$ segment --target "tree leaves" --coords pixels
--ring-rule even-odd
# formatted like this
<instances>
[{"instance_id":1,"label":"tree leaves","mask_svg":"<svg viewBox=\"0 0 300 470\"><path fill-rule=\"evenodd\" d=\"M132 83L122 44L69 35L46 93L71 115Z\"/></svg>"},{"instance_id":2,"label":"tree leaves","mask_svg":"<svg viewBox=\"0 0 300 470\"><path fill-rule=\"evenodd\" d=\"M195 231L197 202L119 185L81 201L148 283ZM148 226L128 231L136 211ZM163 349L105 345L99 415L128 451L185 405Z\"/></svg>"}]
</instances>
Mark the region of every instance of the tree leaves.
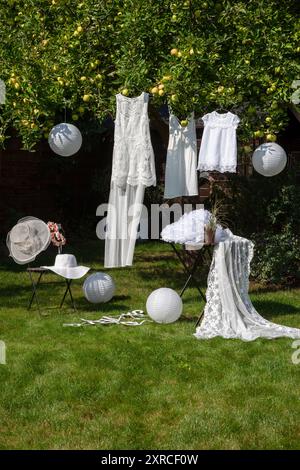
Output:
<instances>
[{"instance_id":1,"label":"tree leaves","mask_svg":"<svg viewBox=\"0 0 300 470\"><path fill-rule=\"evenodd\" d=\"M149 0L71 0L11 0L0 5L0 16L3 20L0 35L1 76L7 87L6 105L0 108L6 123L10 120L22 136L24 147L30 148L49 131L54 122L58 120L66 99L68 104L68 118L79 113L81 120L104 119L108 113L114 112L114 95L126 86L130 97L159 86L166 75L172 77L164 85L163 92L154 96L154 103L157 107L173 98L172 106L178 115L184 117L193 109L199 116L222 105L244 115L239 129L240 139L249 140L258 129L262 130L264 134L277 133L287 124L286 107L290 101L292 81L299 78L300 36L300 24L297 0L262 0L234 1L230 0L208 1L197 0L181 1L177 0L160 2ZM175 57L170 54L171 48L177 48L179 52ZM87 102L82 99L85 95L91 96ZM272 117L266 124L265 117Z\"/></svg>"}]
</instances>

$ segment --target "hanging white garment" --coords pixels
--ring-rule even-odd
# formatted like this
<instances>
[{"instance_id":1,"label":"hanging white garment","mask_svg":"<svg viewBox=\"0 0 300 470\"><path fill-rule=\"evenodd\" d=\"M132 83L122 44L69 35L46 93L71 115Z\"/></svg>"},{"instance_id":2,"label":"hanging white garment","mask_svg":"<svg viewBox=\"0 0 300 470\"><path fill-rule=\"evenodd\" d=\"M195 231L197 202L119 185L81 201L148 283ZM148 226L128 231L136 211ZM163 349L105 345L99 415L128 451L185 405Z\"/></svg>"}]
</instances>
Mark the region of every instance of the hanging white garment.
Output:
<instances>
[{"instance_id":1,"label":"hanging white garment","mask_svg":"<svg viewBox=\"0 0 300 470\"><path fill-rule=\"evenodd\" d=\"M209 222L211 215L209 211L202 209L198 209L184 214L179 220L166 226L161 233L161 237L164 241L182 244L193 245L199 245L204 243L204 227ZM217 225L215 236L215 242L217 243L226 238L227 234L226 230L223 230L221 226Z\"/></svg>"},{"instance_id":2,"label":"hanging white garment","mask_svg":"<svg viewBox=\"0 0 300 470\"><path fill-rule=\"evenodd\" d=\"M137 232L141 214L145 188L156 184L156 179L154 155L150 135L148 112L148 103L149 97L148 93L143 92L140 96L133 98L126 97L121 94L116 94L117 106L116 116L111 184L107 217L105 248L105 258L104 263L105 267L116 267L132 265Z\"/></svg>"},{"instance_id":3,"label":"hanging white garment","mask_svg":"<svg viewBox=\"0 0 300 470\"><path fill-rule=\"evenodd\" d=\"M213 258L208 277L208 286L206 294L207 301L204 312L204 317L194 336L199 339L206 339L218 336L226 338L237 338L246 341L251 341L261 337L270 339L282 337L300 338L300 329L283 326L270 322L259 315L252 304L248 294L249 283L250 265L253 255L253 243L247 239L235 236L230 231L230 236L224 241L215 246Z\"/></svg>"},{"instance_id":4,"label":"hanging white garment","mask_svg":"<svg viewBox=\"0 0 300 470\"><path fill-rule=\"evenodd\" d=\"M201 171L236 172L237 160L237 147L236 130L240 121L238 116L230 112L220 114L214 111L203 116L204 128L199 154L198 165L197 169Z\"/></svg>"},{"instance_id":5,"label":"hanging white garment","mask_svg":"<svg viewBox=\"0 0 300 470\"><path fill-rule=\"evenodd\" d=\"M183 196L189 196L198 195L197 162L197 149L196 130L194 116L194 112L190 115L187 126L183 127L176 116L171 111L169 119L169 140L166 160L165 179L165 185L164 198L168 199Z\"/></svg>"}]
</instances>

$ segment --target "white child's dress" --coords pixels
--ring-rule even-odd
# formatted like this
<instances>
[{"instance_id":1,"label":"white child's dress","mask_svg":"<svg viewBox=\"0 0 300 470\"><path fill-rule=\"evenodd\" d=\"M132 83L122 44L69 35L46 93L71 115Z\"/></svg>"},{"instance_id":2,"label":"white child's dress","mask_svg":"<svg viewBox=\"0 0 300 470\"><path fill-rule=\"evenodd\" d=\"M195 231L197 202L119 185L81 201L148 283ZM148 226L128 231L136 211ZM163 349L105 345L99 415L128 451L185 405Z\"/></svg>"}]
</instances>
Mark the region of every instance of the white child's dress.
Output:
<instances>
[{"instance_id":1,"label":"white child's dress","mask_svg":"<svg viewBox=\"0 0 300 470\"><path fill-rule=\"evenodd\" d=\"M237 147L236 130L240 121L238 116L230 112L220 114L219 112L214 111L203 116L204 128L199 155L198 165L197 169L201 171L217 171L222 173L227 172L236 172L237 160Z\"/></svg>"},{"instance_id":2,"label":"white child's dress","mask_svg":"<svg viewBox=\"0 0 300 470\"><path fill-rule=\"evenodd\" d=\"M193 112L188 120L188 125L185 127L182 126L175 115L170 112L169 123L169 140L167 154L165 176L165 185L164 198L168 199L183 196L189 196L198 195L197 162L197 147L195 122Z\"/></svg>"},{"instance_id":3,"label":"white child's dress","mask_svg":"<svg viewBox=\"0 0 300 470\"><path fill-rule=\"evenodd\" d=\"M149 94L144 92L140 96L133 98L126 97L121 94L116 94L117 108L115 126L111 184L107 217L105 248L105 258L104 263L105 267L119 267L132 265L134 251L138 228L142 212L145 188L156 184L155 163L149 128L148 106Z\"/></svg>"}]
</instances>

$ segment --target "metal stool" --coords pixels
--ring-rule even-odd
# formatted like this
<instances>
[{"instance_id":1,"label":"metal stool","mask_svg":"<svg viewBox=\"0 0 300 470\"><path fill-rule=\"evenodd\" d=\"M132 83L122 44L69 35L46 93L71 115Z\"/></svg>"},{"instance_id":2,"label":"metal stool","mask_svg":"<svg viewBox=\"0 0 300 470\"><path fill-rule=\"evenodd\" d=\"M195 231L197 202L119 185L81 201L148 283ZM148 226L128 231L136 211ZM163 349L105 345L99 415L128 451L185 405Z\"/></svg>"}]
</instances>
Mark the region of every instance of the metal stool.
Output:
<instances>
[{"instance_id":1,"label":"metal stool","mask_svg":"<svg viewBox=\"0 0 300 470\"><path fill-rule=\"evenodd\" d=\"M40 301L39 300L37 291L42 279L43 275L47 273L54 273L46 268L37 267L35 268L27 267L27 271L29 275L32 287L32 293L28 307L28 310L30 310L35 299L37 306L40 315L42 316L40 305ZM69 293L73 309L76 310L74 299L72 294L71 287L72 279L64 278L66 285L66 289L60 304L59 308L62 308L66 298L67 294ZM34 277L34 273L39 274L37 281L35 281Z\"/></svg>"}]
</instances>

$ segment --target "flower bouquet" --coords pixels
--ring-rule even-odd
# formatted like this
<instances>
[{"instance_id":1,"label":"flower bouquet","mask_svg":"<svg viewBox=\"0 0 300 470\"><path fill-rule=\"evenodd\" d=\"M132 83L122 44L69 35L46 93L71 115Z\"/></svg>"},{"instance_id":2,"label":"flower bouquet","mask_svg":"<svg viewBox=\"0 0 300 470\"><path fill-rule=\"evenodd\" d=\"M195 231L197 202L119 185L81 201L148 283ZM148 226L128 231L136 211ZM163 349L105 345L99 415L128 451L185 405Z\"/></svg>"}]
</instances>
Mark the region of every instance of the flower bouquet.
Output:
<instances>
[{"instance_id":1,"label":"flower bouquet","mask_svg":"<svg viewBox=\"0 0 300 470\"><path fill-rule=\"evenodd\" d=\"M215 236L218 224L222 226L227 226L226 219L226 212L224 207L221 202L222 201L215 200L212 204L210 212L212 213L208 222L205 226L204 240L206 245L215 245Z\"/></svg>"},{"instance_id":2,"label":"flower bouquet","mask_svg":"<svg viewBox=\"0 0 300 470\"><path fill-rule=\"evenodd\" d=\"M66 239L62 233L61 232L62 228L61 225L54 222L48 222L47 224L50 231L51 239L52 244L58 248L58 253L61 254L62 252L62 246L66 244Z\"/></svg>"}]
</instances>

